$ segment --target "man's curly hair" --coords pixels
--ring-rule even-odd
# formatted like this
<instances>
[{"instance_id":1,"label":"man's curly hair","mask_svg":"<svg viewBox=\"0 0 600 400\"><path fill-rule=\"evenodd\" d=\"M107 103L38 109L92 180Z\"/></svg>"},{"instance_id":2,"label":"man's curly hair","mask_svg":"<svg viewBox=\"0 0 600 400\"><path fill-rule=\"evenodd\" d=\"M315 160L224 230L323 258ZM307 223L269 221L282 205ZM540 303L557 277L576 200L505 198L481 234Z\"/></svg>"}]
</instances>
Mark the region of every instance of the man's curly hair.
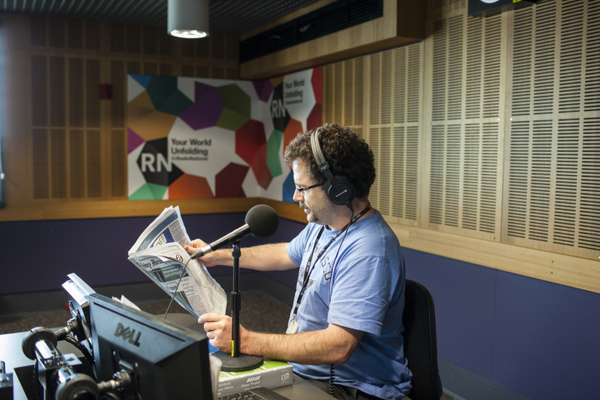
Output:
<instances>
[{"instance_id":1,"label":"man's curly hair","mask_svg":"<svg viewBox=\"0 0 600 400\"><path fill-rule=\"evenodd\" d=\"M354 187L356 198L363 198L368 196L370 188L375 179L374 155L366 142L349 128L334 124L325 124L321 127L300 134L294 138L285 150L285 160L290 165L295 159L300 159L310 164L310 171L313 178L321 183L326 179L320 171L316 162L311 148L310 137L317 129L321 129L319 136L320 147L333 175L342 175L347 177Z\"/></svg>"}]
</instances>

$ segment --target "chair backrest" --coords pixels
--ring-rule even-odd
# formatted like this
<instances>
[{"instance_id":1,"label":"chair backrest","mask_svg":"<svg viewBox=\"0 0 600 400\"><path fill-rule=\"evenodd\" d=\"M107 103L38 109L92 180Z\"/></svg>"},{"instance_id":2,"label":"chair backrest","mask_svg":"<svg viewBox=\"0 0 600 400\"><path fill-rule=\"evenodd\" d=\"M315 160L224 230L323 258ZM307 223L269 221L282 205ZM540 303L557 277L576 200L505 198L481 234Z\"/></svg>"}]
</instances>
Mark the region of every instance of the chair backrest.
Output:
<instances>
[{"instance_id":1,"label":"chair backrest","mask_svg":"<svg viewBox=\"0 0 600 400\"><path fill-rule=\"evenodd\" d=\"M408 360L408 365L413 375L411 392L409 396L412 400L439 400L442 394L442 387L438 368L435 311L432 296L424 286L414 281L406 280L406 287L405 308L403 319L405 330L405 354Z\"/></svg>"}]
</instances>

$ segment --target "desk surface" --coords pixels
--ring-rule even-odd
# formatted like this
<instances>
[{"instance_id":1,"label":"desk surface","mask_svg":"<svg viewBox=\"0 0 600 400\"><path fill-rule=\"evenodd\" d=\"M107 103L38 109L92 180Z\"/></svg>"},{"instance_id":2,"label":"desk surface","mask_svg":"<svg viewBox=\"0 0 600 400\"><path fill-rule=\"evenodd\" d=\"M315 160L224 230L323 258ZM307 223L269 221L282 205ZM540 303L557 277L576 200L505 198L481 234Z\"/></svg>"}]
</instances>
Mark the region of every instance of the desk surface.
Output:
<instances>
[{"instance_id":1,"label":"desk surface","mask_svg":"<svg viewBox=\"0 0 600 400\"><path fill-rule=\"evenodd\" d=\"M31 365L33 362L22 353L21 347L21 343L27 332L16 333L0 335L0 361L5 361L7 373L13 373L14 396L14 400L26 400L26 396L19 380L14 373L14 368ZM327 400L333 398L308 381L295 375L294 385L282 387L274 390L278 393L289 398L291 400L309 399L314 400ZM74 353L79 354L79 351L73 346L61 340L58 347L60 351L64 353Z\"/></svg>"}]
</instances>

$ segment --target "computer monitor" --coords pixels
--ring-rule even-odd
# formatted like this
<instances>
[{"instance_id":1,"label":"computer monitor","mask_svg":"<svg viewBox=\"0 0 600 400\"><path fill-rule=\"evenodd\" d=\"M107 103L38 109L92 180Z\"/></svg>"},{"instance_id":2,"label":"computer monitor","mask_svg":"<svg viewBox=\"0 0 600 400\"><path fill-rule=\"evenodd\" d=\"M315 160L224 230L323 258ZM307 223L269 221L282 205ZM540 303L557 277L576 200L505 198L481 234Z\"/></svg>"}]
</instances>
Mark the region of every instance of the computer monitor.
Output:
<instances>
[{"instance_id":1,"label":"computer monitor","mask_svg":"<svg viewBox=\"0 0 600 400\"><path fill-rule=\"evenodd\" d=\"M203 331L194 331L174 326L153 315L133 309L107 297L93 293L89 298L95 375L97 380L105 381L111 379L114 373L125 369L132 377L132 383L126 391L120 394L122 398L150 400L159 399L212 399L208 341Z\"/></svg>"}]
</instances>

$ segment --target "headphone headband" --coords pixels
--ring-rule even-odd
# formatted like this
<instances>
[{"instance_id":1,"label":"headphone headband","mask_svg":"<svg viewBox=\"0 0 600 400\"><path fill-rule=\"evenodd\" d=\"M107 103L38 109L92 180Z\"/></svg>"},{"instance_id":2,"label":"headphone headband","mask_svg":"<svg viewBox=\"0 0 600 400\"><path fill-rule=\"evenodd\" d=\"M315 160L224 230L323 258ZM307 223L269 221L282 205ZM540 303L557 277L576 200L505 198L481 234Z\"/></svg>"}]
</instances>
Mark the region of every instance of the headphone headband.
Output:
<instances>
[{"instance_id":1,"label":"headphone headband","mask_svg":"<svg viewBox=\"0 0 600 400\"><path fill-rule=\"evenodd\" d=\"M323 127L319 127L311 136L310 134L311 142L311 148L317 165L320 171L324 176L326 180L331 180L333 176L329 165L324 156L320 146L319 137Z\"/></svg>"},{"instance_id":2,"label":"headphone headband","mask_svg":"<svg viewBox=\"0 0 600 400\"><path fill-rule=\"evenodd\" d=\"M354 198L354 187L347 177L340 175L334 175L322 151L319 140L320 133L329 124L325 124L310 135L311 145L311 149L316 163L325 180L324 184L325 188L325 191L332 202L337 205L347 205L351 203Z\"/></svg>"}]
</instances>

